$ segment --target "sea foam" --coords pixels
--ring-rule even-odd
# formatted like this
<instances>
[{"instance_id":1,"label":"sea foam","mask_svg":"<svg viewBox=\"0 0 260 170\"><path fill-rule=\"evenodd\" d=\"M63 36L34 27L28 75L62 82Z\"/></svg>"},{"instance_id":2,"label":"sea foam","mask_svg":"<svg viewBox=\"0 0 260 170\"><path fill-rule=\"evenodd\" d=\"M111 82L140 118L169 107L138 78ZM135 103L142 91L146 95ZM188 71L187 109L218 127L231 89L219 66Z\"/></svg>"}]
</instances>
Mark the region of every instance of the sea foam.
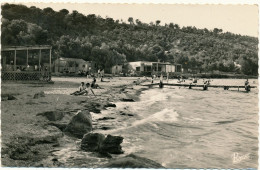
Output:
<instances>
[{"instance_id":1,"label":"sea foam","mask_svg":"<svg viewBox=\"0 0 260 170\"><path fill-rule=\"evenodd\" d=\"M137 126L145 123L154 122L162 121L165 122L173 122L177 121L179 115L178 114L174 109L173 109L166 108L161 111L155 113L149 116L148 117L141 120L135 121L132 126Z\"/></svg>"}]
</instances>

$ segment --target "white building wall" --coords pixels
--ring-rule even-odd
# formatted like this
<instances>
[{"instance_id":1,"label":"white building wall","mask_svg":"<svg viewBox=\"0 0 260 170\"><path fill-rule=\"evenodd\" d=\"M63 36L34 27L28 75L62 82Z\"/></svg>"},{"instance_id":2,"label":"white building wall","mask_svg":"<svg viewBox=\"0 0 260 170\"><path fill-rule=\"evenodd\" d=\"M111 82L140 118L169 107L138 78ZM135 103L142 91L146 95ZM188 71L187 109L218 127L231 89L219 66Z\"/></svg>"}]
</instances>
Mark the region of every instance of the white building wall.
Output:
<instances>
[{"instance_id":1,"label":"white building wall","mask_svg":"<svg viewBox=\"0 0 260 170\"><path fill-rule=\"evenodd\" d=\"M114 74L120 74L118 73L122 72L122 65L116 65L111 68L111 73Z\"/></svg>"},{"instance_id":2,"label":"white building wall","mask_svg":"<svg viewBox=\"0 0 260 170\"><path fill-rule=\"evenodd\" d=\"M172 68L171 72L175 72L175 66L173 64L172 66L171 70Z\"/></svg>"},{"instance_id":3,"label":"white building wall","mask_svg":"<svg viewBox=\"0 0 260 170\"><path fill-rule=\"evenodd\" d=\"M175 66L173 65L166 65L166 72L175 72Z\"/></svg>"},{"instance_id":4,"label":"white building wall","mask_svg":"<svg viewBox=\"0 0 260 170\"><path fill-rule=\"evenodd\" d=\"M171 72L171 65L166 65L166 72Z\"/></svg>"},{"instance_id":5,"label":"white building wall","mask_svg":"<svg viewBox=\"0 0 260 170\"><path fill-rule=\"evenodd\" d=\"M137 61L139 62L129 62L129 64L132 68L130 69L134 69L132 70L136 71L136 67L141 67L141 61Z\"/></svg>"}]
</instances>

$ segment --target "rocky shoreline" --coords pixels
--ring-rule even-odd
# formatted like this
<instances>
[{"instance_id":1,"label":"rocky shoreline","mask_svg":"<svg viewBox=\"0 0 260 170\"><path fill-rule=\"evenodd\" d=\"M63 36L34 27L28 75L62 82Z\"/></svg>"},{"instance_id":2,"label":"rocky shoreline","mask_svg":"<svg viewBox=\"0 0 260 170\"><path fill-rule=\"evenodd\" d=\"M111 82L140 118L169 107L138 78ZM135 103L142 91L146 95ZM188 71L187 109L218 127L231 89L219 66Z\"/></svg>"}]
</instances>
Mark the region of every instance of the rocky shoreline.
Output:
<instances>
[{"instance_id":1,"label":"rocky shoreline","mask_svg":"<svg viewBox=\"0 0 260 170\"><path fill-rule=\"evenodd\" d=\"M104 135L102 132L120 127L119 122L127 119L130 123L135 114L122 110L112 115L103 115L101 111L111 108L116 107L115 102L134 102L139 100L139 95L144 89L137 87L135 81L130 80L121 84L109 85L104 84L104 90L99 93L97 91L97 97L91 96L78 97L60 94L45 94L49 89L54 88L50 85L44 86L37 86L32 89L28 85L24 85L23 90L29 90L27 91L8 92L11 87L5 86L1 88L7 93L2 93L2 96L8 96L7 100L3 101L2 108L2 166L9 167L86 167L90 168L97 167L151 168L163 168L160 164L154 162L148 159L139 157L134 154L118 156L124 152L120 144L123 142L123 137L108 134ZM69 145L76 148L75 151L86 152L91 156L78 160L70 157L71 164L66 164L66 161L61 161L58 153ZM54 85L59 87L76 86L72 83L60 83L58 82ZM18 109L25 104L25 108ZM12 126L8 123L17 123ZM100 162L95 160L103 160Z\"/></svg>"}]
</instances>

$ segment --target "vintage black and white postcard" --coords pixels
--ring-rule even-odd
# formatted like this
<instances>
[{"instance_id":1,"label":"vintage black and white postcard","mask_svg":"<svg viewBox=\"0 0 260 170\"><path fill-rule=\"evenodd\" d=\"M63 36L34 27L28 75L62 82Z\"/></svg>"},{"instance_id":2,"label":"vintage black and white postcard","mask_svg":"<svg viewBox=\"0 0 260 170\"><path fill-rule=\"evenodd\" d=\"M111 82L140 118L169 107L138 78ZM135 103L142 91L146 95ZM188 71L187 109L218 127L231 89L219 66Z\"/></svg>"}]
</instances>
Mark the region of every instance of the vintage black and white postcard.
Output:
<instances>
[{"instance_id":1,"label":"vintage black and white postcard","mask_svg":"<svg viewBox=\"0 0 260 170\"><path fill-rule=\"evenodd\" d=\"M259 9L259 2L223 3L203 3L196 2L184 3L180 1L157 3L150 1L143 3L135 1L123 2L98 3L87 1L76 2L70 1L47 2L41 1L9 1L1 2L1 167L86 168L162 168L179 169L200 168L239 169L258 169L258 111L258 99Z\"/></svg>"}]
</instances>

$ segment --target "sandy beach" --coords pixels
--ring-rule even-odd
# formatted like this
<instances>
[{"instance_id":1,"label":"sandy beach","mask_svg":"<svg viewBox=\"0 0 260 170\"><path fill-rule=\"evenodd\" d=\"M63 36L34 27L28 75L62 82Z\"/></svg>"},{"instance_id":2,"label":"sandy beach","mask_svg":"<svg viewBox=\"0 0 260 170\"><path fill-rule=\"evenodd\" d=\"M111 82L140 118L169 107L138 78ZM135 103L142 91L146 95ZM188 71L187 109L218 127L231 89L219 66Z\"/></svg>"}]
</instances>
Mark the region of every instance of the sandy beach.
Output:
<instances>
[{"instance_id":1,"label":"sandy beach","mask_svg":"<svg viewBox=\"0 0 260 170\"><path fill-rule=\"evenodd\" d=\"M117 77L109 79L105 79L106 82L100 82L99 78L97 82L103 89L93 89L96 96L92 95L84 96L73 96L69 94L77 90L80 82L91 82L91 79L81 78L69 78L53 77L54 84L28 84L2 83L2 104L1 108L2 112L2 122L1 126L2 132L2 166L13 167L17 166L28 167L59 167L63 165L54 156L53 152L57 152L63 147L67 145L73 145L77 139L73 137L68 137L63 133L61 129L68 124L72 117L82 110L86 110L90 111L92 118L93 132L97 132L100 130L109 130L120 127L120 121L128 121L130 125L132 120L135 115L121 111L112 115L105 115L101 114L101 110L109 109L109 107L105 107L108 103L112 104L123 99L132 99L138 102L138 96L141 92L143 87L134 85L137 78L125 78ZM46 112L61 112L63 116L60 120L50 120L45 116L42 115ZM84 164L75 162L71 167L94 167L98 165ZM7 95L15 96L15 100L4 100ZM35 97L35 93L43 92L44 96ZM141 77L141 81L145 81L145 79ZM108 162L103 160L103 163Z\"/></svg>"}]
</instances>

